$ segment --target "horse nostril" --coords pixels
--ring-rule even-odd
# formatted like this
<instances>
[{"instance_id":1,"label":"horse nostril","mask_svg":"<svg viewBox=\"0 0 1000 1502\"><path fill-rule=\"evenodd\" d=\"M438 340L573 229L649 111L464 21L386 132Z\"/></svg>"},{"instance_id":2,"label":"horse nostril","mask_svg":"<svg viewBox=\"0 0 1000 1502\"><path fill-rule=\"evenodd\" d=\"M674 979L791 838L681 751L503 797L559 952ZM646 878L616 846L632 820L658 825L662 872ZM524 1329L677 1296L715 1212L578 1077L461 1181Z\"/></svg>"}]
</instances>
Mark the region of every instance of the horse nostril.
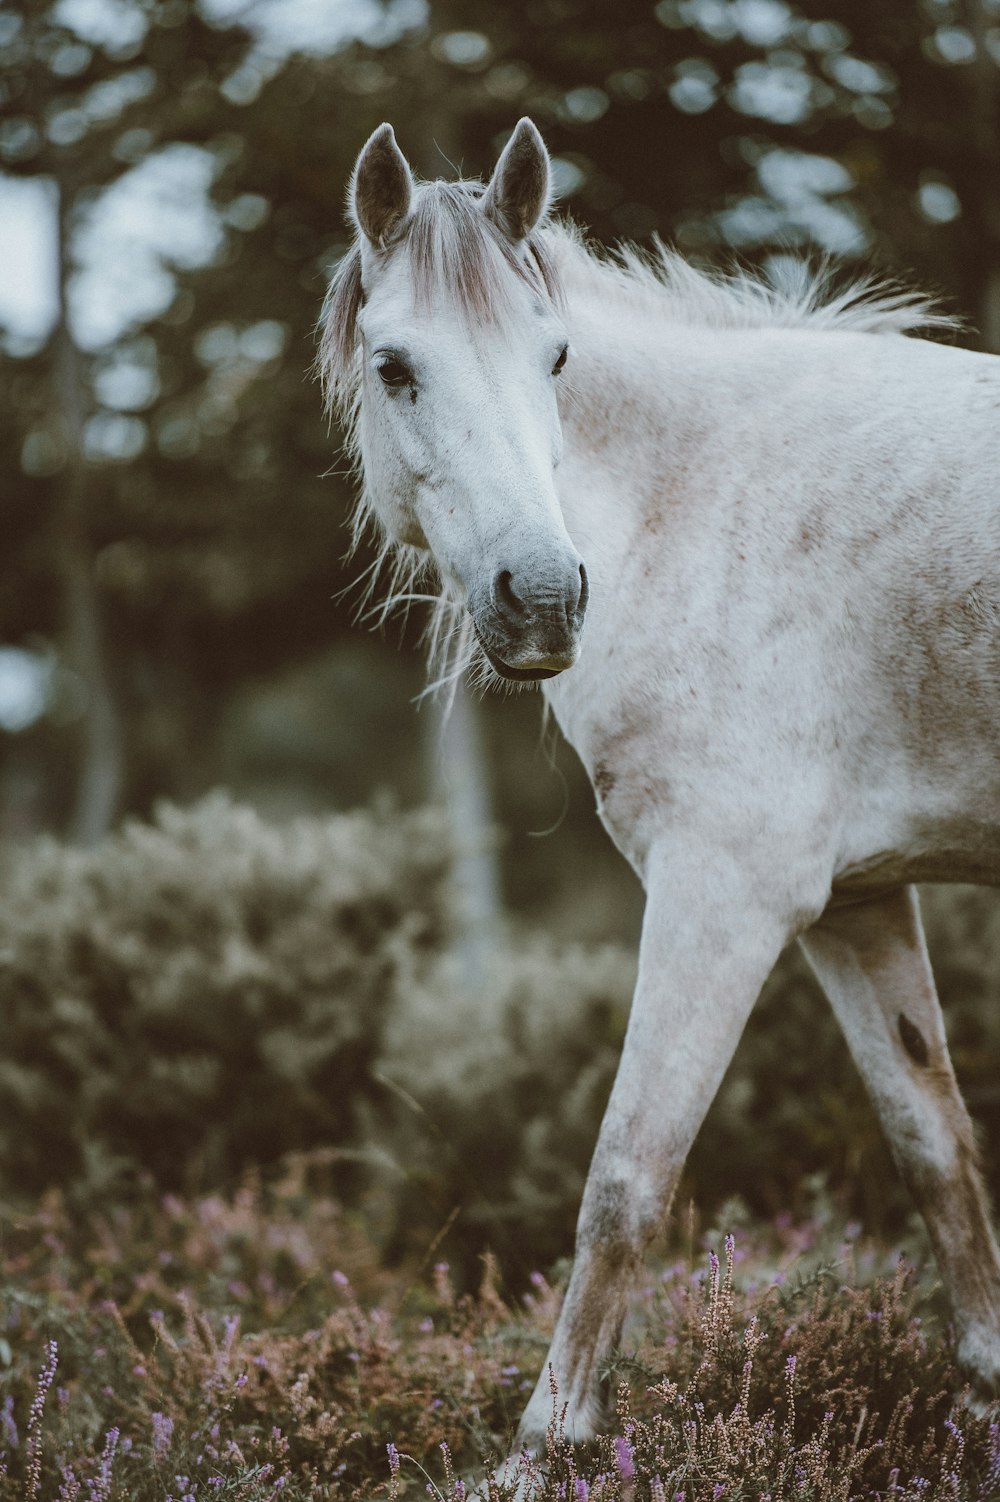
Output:
<instances>
[{"instance_id":1,"label":"horse nostril","mask_svg":"<svg viewBox=\"0 0 1000 1502\"><path fill-rule=\"evenodd\" d=\"M497 574L494 584L494 602L499 611L509 617L519 617L524 613L525 603L517 593L514 587L512 573L506 569Z\"/></svg>"},{"instance_id":2,"label":"horse nostril","mask_svg":"<svg viewBox=\"0 0 1000 1502\"><path fill-rule=\"evenodd\" d=\"M589 579L585 565L581 562L579 567L580 589L578 600L575 609L576 617L581 621L586 611L589 599Z\"/></svg>"}]
</instances>

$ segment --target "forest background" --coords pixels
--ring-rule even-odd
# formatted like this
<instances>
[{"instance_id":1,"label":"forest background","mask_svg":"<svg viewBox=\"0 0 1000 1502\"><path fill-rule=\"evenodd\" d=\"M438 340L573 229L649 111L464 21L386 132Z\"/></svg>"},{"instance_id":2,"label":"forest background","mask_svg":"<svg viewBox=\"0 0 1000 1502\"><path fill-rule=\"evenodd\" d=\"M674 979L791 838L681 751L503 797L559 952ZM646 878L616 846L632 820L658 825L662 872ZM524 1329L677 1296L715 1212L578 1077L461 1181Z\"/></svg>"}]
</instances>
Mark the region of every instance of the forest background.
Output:
<instances>
[{"instance_id":1,"label":"forest background","mask_svg":"<svg viewBox=\"0 0 1000 1502\"><path fill-rule=\"evenodd\" d=\"M421 175L487 174L517 117L530 114L550 145L561 204L603 243L661 235L698 260L722 265L811 253L927 287L965 321L962 341L1000 354L1000 0L510 0L59 0L0 7L0 422L4 555L0 586L0 1087L0 1191L13 1207L53 1190L71 1206L135 1206L148 1191L232 1195L250 1172L308 1184L356 1209L380 1266L447 1256L461 1285L489 1246L514 1289L570 1251L576 1205L627 1013L642 894L598 825L588 784L571 751L543 731L537 697L458 698L450 716L426 699L417 615L372 634L351 590L371 555L346 556L353 487L312 375L316 321L331 270L347 245L343 189L361 143L386 118ZM815 1211L821 1179L841 1208L886 1238L904 1234L909 1213L858 1081L804 967L789 955L770 984L695 1150L680 1199L705 1215ZM925 894L930 937L961 1081L983 1136L992 1185L1000 1188L1000 907L992 895L964 890Z\"/></svg>"}]
</instances>

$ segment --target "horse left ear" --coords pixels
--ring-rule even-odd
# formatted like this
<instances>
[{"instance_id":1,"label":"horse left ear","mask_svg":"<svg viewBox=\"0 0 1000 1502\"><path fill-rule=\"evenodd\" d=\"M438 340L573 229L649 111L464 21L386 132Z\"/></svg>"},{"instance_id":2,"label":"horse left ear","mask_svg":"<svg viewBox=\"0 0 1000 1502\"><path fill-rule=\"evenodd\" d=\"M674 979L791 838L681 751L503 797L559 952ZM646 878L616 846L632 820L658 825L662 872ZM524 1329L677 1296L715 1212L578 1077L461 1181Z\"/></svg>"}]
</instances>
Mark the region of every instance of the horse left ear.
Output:
<instances>
[{"instance_id":1,"label":"horse left ear","mask_svg":"<svg viewBox=\"0 0 1000 1502\"><path fill-rule=\"evenodd\" d=\"M413 180L407 161L397 145L392 126L385 122L373 133L359 155L349 190L349 210L356 225L374 247L382 250L398 232L409 214L413 192Z\"/></svg>"},{"instance_id":2,"label":"horse left ear","mask_svg":"<svg viewBox=\"0 0 1000 1502\"><path fill-rule=\"evenodd\" d=\"M483 211L508 237L516 241L523 239L534 229L549 207L551 188L549 157L541 135L531 120L524 116L518 123L498 162L483 199Z\"/></svg>"}]
</instances>

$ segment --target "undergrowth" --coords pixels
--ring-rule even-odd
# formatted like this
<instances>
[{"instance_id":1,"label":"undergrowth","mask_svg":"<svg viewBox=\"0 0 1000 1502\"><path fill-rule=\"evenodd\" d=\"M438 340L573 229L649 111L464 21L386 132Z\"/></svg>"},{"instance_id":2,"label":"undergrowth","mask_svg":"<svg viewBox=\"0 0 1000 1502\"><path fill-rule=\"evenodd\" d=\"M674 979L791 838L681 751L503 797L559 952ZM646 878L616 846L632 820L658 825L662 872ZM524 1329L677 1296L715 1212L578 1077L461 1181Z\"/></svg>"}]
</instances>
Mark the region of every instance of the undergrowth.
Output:
<instances>
[{"instance_id":1,"label":"undergrowth","mask_svg":"<svg viewBox=\"0 0 1000 1502\"><path fill-rule=\"evenodd\" d=\"M0 1325L0 1498L49 1502L233 1502L435 1496L461 1502L475 1477L493 1502L524 1496L543 1502L806 1502L864 1499L922 1502L1000 1497L998 1426L965 1410L932 1284L919 1285L907 1265L861 1246L830 1221L710 1234L648 1275L638 1294L635 1327L606 1373L614 1414L608 1438L576 1449L566 1440L558 1391L546 1454L504 1465L520 1410L542 1364L559 1300L557 1286L536 1272L525 1295L501 1293L493 1259L485 1258L478 1292L459 1296L433 1242L422 1266L385 1271L364 1221L308 1187L308 1163L293 1158L282 1181L266 1188L251 1178L235 1195L188 1200L157 1196L80 1221L54 1193L30 1216L4 1216L0 1265L6 1293Z\"/></svg>"}]
</instances>

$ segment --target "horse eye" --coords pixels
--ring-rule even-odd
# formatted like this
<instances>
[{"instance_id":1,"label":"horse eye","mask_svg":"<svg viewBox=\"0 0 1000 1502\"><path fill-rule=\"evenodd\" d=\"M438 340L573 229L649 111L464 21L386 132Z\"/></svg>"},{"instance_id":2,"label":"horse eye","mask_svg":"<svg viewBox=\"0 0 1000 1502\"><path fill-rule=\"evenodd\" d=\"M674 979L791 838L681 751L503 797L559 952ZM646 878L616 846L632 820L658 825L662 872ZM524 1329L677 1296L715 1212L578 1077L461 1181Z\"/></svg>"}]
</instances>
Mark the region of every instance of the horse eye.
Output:
<instances>
[{"instance_id":1,"label":"horse eye","mask_svg":"<svg viewBox=\"0 0 1000 1502\"><path fill-rule=\"evenodd\" d=\"M568 356L568 346L564 346L561 351L554 365L552 372L553 376L558 376L562 371L566 364Z\"/></svg>"},{"instance_id":2,"label":"horse eye","mask_svg":"<svg viewBox=\"0 0 1000 1502\"><path fill-rule=\"evenodd\" d=\"M412 384L413 378L412 373L402 361L394 358L388 358L377 364L376 368L379 376L385 386L397 389Z\"/></svg>"}]
</instances>

